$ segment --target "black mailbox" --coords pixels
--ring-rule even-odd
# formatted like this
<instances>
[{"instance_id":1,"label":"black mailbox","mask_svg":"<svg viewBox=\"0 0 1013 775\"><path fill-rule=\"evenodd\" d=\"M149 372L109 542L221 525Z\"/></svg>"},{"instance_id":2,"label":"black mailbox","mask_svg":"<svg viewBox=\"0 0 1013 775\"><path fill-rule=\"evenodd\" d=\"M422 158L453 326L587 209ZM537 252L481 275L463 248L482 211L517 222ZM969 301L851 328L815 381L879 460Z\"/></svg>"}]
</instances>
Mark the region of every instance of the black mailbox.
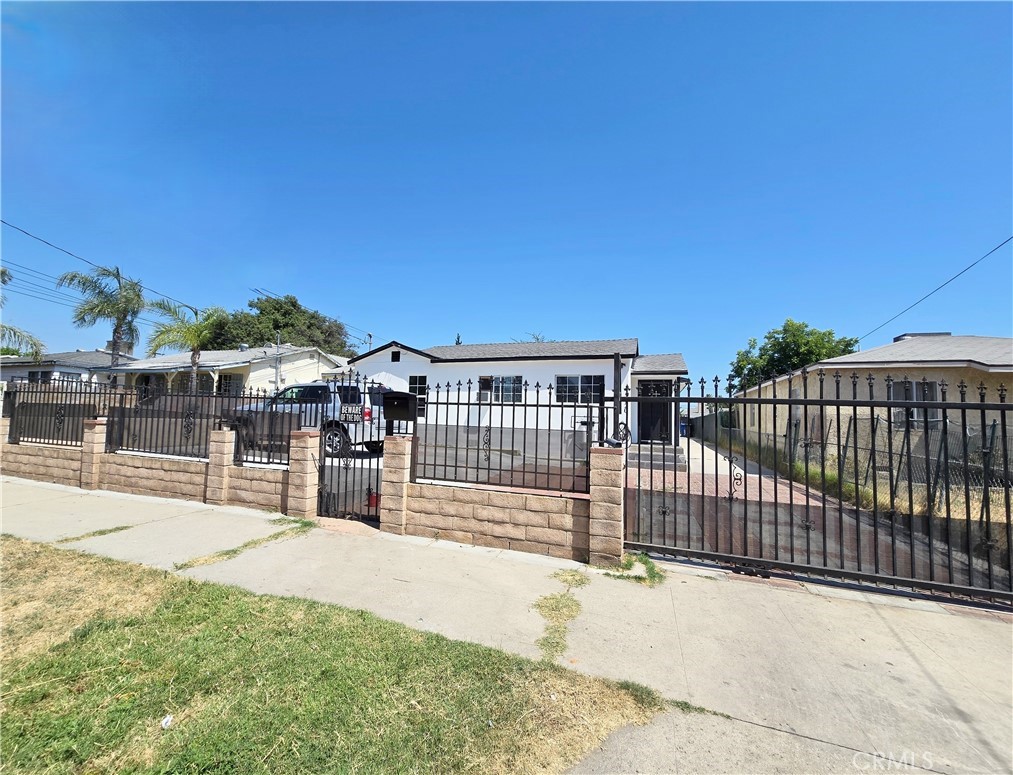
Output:
<instances>
[{"instance_id":1,"label":"black mailbox","mask_svg":"<svg viewBox=\"0 0 1013 775\"><path fill-rule=\"evenodd\" d=\"M385 419L389 421L414 421L417 416L417 396L413 393L390 391L383 394L383 407Z\"/></svg>"}]
</instances>

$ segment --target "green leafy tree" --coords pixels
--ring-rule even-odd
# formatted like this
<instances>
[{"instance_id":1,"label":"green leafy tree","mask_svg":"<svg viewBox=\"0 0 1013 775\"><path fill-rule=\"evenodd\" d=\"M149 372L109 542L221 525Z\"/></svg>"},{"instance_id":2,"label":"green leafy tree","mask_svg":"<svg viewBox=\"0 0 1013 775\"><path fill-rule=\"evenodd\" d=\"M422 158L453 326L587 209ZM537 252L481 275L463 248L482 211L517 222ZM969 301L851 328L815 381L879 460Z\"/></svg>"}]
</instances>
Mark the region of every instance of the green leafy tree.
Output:
<instances>
[{"instance_id":1,"label":"green leafy tree","mask_svg":"<svg viewBox=\"0 0 1013 775\"><path fill-rule=\"evenodd\" d=\"M7 355L28 355L37 361L41 360L44 344L37 338L28 332L5 323L0 323L0 343L3 347L0 353ZM7 267L0 267L0 285L6 285L11 281L12 277ZM3 307L3 296L0 294L0 307Z\"/></svg>"},{"instance_id":2,"label":"green leafy tree","mask_svg":"<svg viewBox=\"0 0 1013 775\"><path fill-rule=\"evenodd\" d=\"M139 281L123 276L118 267L98 267L87 273L68 271L58 278L57 287L70 287L82 294L83 299L74 309L72 321L76 327L91 327L101 321L111 322L112 326L110 349L111 353L111 366L118 366L122 345L137 343L140 335L135 321L145 307L142 287Z\"/></svg>"},{"instance_id":3,"label":"green leafy tree","mask_svg":"<svg viewBox=\"0 0 1013 775\"><path fill-rule=\"evenodd\" d=\"M349 344L347 330L342 323L301 305L295 296L287 295L283 297L260 297L247 303L250 311L241 310L233 312L217 322L207 349L236 349L241 343L256 346L275 342L280 332L282 342L305 347L317 347L327 353L344 356L356 355L354 348Z\"/></svg>"},{"instance_id":4,"label":"green leafy tree","mask_svg":"<svg viewBox=\"0 0 1013 775\"><path fill-rule=\"evenodd\" d=\"M191 364L189 389L192 394L197 391L197 381L201 350L212 349L209 345L217 325L228 315L222 307L211 307L201 310L185 305L176 304L164 299L159 299L149 303L148 308L166 318L155 325L148 345L148 356L153 356L159 349L167 349L179 351L189 351Z\"/></svg>"},{"instance_id":5,"label":"green leafy tree","mask_svg":"<svg viewBox=\"0 0 1013 775\"><path fill-rule=\"evenodd\" d=\"M729 386L734 391L740 391L759 384L774 377L785 374L826 359L853 353L857 347L858 339L849 337L837 337L831 329L821 330L788 318L782 327L768 331L761 345L755 338L751 338L746 349L738 352L730 367Z\"/></svg>"}]
</instances>

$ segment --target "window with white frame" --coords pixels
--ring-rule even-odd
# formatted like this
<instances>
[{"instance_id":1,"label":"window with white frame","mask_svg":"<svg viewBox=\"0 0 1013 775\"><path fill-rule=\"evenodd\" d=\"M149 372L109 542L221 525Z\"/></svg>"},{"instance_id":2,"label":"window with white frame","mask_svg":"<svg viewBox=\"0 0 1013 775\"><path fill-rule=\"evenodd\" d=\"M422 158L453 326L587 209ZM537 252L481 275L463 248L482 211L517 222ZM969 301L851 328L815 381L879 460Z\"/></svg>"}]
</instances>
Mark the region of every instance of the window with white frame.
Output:
<instances>
[{"instance_id":1,"label":"window with white frame","mask_svg":"<svg viewBox=\"0 0 1013 775\"><path fill-rule=\"evenodd\" d=\"M501 403L518 403L523 401L523 376L480 376L479 381L479 400L484 402Z\"/></svg>"},{"instance_id":2,"label":"window with white frame","mask_svg":"<svg viewBox=\"0 0 1013 775\"><path fill-rule=\"evenodd\" d=\"M427 375L414 375L409 377L408 382L409 392L417 395L417 417L426 417L426 408L427 386L428 384Z\"/></svg>"},{"instance_id":3,"label":"window with white frame","mask_svg":"<svg viewBox=\"0 0 1013 775\"><path fill-rule=\"evenodd\" d=\"M555 397L557 402L564 403L598 403L603 400L605 391L603 375L556 375L555 380Z\"/></svg>"},{"instance_id":4,"label":"window with white frame","mask_svg":"<svg viewBox=\"0 0 1013 775\"><path fill-rule=\"evenodd\" d=\"M924 423L927 419L930 423L942 420L942 410L938 408L928 408L917 405L922 402L934 402L939 401L939 382L903 381L894 381L893 386L893 400L911 402L915 405L911 407L895 407L892 411L892 418L894 423L907 423L911 424Z\"/></svg>"}]
</instances>

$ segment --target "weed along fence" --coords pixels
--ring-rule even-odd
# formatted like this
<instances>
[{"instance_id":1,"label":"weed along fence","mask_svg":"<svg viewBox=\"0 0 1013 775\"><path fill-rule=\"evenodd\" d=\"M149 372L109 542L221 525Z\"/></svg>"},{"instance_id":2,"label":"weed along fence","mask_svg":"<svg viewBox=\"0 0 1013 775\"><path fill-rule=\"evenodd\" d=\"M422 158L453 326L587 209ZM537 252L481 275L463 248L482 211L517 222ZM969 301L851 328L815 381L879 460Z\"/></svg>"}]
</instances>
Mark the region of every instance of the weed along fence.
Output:
<instances>
[{"instance_id":1,"label":"weed along fence","mask_svg":"<svg viewBox=\"0 0 1013 775\"><path fill-rule=\"evenodd\" d=\"M706 396L707 383L700 382L699 394L660 399L629 396L623 399L625 411L643 401L677 402L692 416L692 438L683 441L686 462L676 466L674 451L638 455L627 471L625 500L627 544L637 548L740 565L752 570L779 569L797 573L1013 601L1011 499L1013 456L1010 434L1011 415L1005 388L929 386L928 381L890 380L819 372L816 380L775 383L772 396Z\"/></svg>"}]
</instances>

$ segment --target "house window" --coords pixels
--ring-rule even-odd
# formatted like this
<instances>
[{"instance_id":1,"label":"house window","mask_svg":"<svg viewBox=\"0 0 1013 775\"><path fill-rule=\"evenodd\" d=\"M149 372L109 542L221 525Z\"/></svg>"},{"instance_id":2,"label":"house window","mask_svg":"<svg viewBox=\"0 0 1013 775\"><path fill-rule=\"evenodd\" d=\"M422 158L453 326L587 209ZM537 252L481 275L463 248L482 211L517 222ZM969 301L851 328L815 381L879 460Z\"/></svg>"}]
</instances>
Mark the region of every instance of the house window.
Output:
<instances>
[{"instance_id":1,"label":"house window","mask_svg":"<svg viewBox=\"0 0 1013 775\"><path fill-rule=\"evenodd\" d=\"M82 375L78 373L61 373L60 378L65 381L72 382L80 382L82 379Z\"/></svg>"},{"instance_id":2,"label":"house window","mask_svg":"<svg viewBox=\"0 0 1013 775\"><path fill-rule=\"evenodd\" d=\"M409 376L409 392L417 395L417 416L424 418L426 415L426 401L428 381L426 375Z\"/></svg>"},{"instance_id":3,"label":"house window","mask_svg":"<svg viewBox=\"0 0 1013 775\"><path fill-rule=\"evenodd\" d=\"M568 375L562 376L556 375L556 400L561 403L600 403L604 397L604 375Z\"/></svg>"},{"instance_id":4,"label":"house window","mask_svg":"<svg viewBox=\"0 0 1013 775\"><path fill-rule=\"evenodd\" d=\"M401 358L401 352L398 350L391 350L391 362L400 362Z\"/></svg>"},{"instance_id":5,"label":"house window","mask_svg":"<svg viewBox=\"0 0 1013 775\"><path fill-rule=\"evenodd\" d=\"M243 386L243 379L241 374L223 374L219 376L217 387L217 393L220 395L227 395L231 396L238 395L242 392Z\"/></svg>"},{"instance_id":6,"label":"house window","mask_svg":"<svg viewBox=\"0 0 1013 775\"><path fill-rule=\"evenodd\" d=\"M893 383L893 400L911 402L916 405L909 408L897 407L892 410L893 423L909 423L913 425L925 422L926 418L930 422L940 421L942 417L942 410L938 408L927 408L917 405L922 402L935 402L939 400L939 382L919 382L905 381Z\"/></svg>"},{"instance_id":7,"label":"house window","mask_svg":"<svg viewBox=\"0 0 1013 775\"><path fill-rule=\"evenodd\" d=\"M517 403L523 401L523 376L481 376L479 380L479 400L484 402L501 403Z\"/></svg>"},{"instance_id":8,"label":"house window","mask_svg":"<svg viewBox=\"0 0 1013 775\"><path fill-rule=\"evenodd\" d=\"M38 383L47 384L51 382L53 375L53 371L49 370L50 371L29 371L28 378L29 383Z\"/></svg>"}]
</instances>

